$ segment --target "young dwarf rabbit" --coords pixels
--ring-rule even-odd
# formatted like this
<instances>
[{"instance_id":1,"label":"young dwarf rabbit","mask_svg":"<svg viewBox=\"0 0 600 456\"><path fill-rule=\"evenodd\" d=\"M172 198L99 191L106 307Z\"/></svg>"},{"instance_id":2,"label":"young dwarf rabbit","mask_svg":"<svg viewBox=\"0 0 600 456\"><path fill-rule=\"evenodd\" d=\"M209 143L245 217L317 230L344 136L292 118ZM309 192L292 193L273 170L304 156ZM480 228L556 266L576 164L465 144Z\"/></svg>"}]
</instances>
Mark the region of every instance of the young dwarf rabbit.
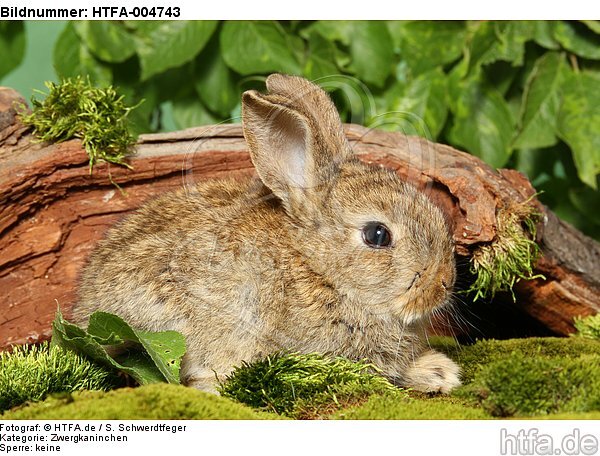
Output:
<instances>
[{"instance_id":1,"label":"young dwarf rabbit","mask_svg":"<svg viewBox=\"0 0 600 456\"><path fill-rule=\"evenodd\" d=\"M459 384L458 367L444 355L428 349L423 340L422 322L433 310L448 303L455 278L453 244L441 212L426 197L389 170L363 164L353 157L337 112L328 95L317 86L299 77L273 74L267 80L268 95L249 90L242 95L243 130L259 179L201 181L195 188L164 195L150 202L112 229L99 244L83 274L78 303L74 311L75 320L84 324L95 309L116 313L135 326L148 330L177 330L185 335L188 349L181 366L183 383L214 392L216 372L221 379L243 360L252 361L277 351L322 352L373 362L393 383L423 391L447 392Z\"/></svg>"}]
</instances>

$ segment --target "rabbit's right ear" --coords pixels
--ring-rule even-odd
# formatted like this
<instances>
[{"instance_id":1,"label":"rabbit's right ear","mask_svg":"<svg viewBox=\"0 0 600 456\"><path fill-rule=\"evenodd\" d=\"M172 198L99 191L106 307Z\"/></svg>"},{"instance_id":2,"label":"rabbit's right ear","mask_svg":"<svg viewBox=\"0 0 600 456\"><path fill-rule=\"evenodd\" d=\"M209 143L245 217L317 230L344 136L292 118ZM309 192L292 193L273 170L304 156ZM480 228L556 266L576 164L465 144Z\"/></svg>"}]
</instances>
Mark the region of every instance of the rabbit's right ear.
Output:
<instances>
[{"instance_id":1,"label":"rabbit's right ear","mask_svg":"<svg viewBox=\"0 0 600 456\"><path fill-rule=\"evenodd\" d=\"M252 90L244 93L242 97L242 114L244 135L248 144L253 163L262 181L277 196L281 199L287 211L294 215L306 215L299 212L318 210L320 194L336 179L340 163L347 158L350 152L346 144L336 144L327 138L327 134L310 115L295 108L287 97L275 94L264 95Z\"/></svg>"}]
</instances>

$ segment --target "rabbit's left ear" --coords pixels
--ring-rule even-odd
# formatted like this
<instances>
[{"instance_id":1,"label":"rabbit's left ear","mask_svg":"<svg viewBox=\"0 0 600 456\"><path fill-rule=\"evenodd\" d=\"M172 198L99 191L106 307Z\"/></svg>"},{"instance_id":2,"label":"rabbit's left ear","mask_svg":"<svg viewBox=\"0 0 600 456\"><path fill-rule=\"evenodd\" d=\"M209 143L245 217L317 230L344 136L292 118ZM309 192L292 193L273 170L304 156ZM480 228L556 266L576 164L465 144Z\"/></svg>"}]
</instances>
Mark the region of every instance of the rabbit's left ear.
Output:
<instances>
[{"instance_id":1,"label":"rabbit's left ear","mask_svg":"<svg viewBox=\"0 0 600 456\"><path fill-rule=\"evenodd\" d=\"M291 93L278 93L263 95L255 91L247 91L242 96L242 114L244 134L248 143L252 160L262 181L280 198L290 214L301 215L298 211L315 210L320 206L320 197L337 177L340 164L350 156L350 150L343 132L339 117L327 95L318 87L300 78L293 78L303 83L295 85L298 89L295 99L290 98ZM315 105L306 104L311 95L307 90L313 92L317 91ZM333 119L323 117L332 110L336 113Z\"/></svg>"},{"instance_id":2,"label":"rabbit's left ear","mask_svg":"<svg viewBox=\"0 0 600 456\"><path fill-rule=\"evenodd\" d=\"M316 123L316 129L320 131L322 139L337 147L331 153L345 155L349 148L338 111L327 93L317 85L301 77L281 74L271 74L265 82L270 95L272 94L285 97L291 106ZM338 157L333 156L332 159L340 158L345 160L346 156Z\"/></svg>"}]
</instances>

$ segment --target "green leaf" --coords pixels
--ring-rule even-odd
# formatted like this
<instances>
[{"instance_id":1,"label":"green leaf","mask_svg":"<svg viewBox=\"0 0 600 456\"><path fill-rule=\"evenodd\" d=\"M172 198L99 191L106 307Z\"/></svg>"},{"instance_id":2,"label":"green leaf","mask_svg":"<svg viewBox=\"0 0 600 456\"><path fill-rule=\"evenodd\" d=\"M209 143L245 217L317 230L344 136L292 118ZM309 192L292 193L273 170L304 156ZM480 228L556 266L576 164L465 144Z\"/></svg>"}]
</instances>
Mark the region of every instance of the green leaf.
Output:
<instances>
[{"instance_id":1,"label":"green leaf","mask_svg":"<svg viewBox=\"0 0 600 456\"><path fill-rule=\"evenodd\" d=\"M583 21L579 21L584 24L592 31L597 34L600 34L600 21L598 20L581 20Z\"/></svg>"},{"instance_id":2,"label":"green leaf","mask_svg":"<svg viewBox=\"0 0 600 456\"><path fill-rule=\"evenodd\" d=\"M529 21L508 21L496 23L496 28L499 39L498 50L498 56L499 60L511 62L515 66L520 66L524 64L525 44L526 42L533 39L535 35L535 26Z\"/></svg>"},{"instance_id":3,"label":"green leaf","mask_svg":"<svg viewBox=\"0 0 600 456\"><path fill-rule=\"evenodd\" d=\"M205 125L210 125L218 123L221 119L216 118L213 114L210 113L197 97L189 96L188 97L180 98L173 101L172 106L173 117L177 127L181 129L195 127Z\"/></svg>"},{"instance_id":4,"label":"green leaf","mask_svg":"<svg viewBox=\"0 0 600 456\"><path fill-rule=\"evenodd\" d=\"M68 322L63 319L62 314L58 311L52 326L53 333L52 340L52 346L58 346L86 356L96 362L122 371L134 378L140 385L159 382L163 382L164 378L158 369L147 363L142 364L140 370L135 366L125 366L111 358L96 339L77 326Z\"/></svg>"},{"instance_id":5,"label":"green leaf","mask_svg":"<svg viewBox=\"0 0 600 456\"><path fill-rule=\"evenodd\" d=\"M600 93L598 89L600 85L600 75L591 73L570 73L562 85L563 97L558 116L558 136L569 145L572 150L574 160L580 179L590 187L597 189L597 176L600 172Z\"/></svg>"},{"instance_id":6,"label":"green leaf","mask_svg":"<svg viewBox=\"0 0 600 456\"><path fill-rule=\"evenodd\" d=\"M217 40L213 40L213 42L204 50L196 61L195 74L195 88L197 93L203 102L208 108L226 118L229 113L236 105L240 97L240 90L239 90L232 72L227 66L222 58Z\"/></svg>"},{"instance_id":7,"label":"green leaf","mask_svg":"<svg viewBox=\"0 0 600 456\"><path fill-rule=\"evenodd\" d=\"M290 48L293 54L296 61L301 63L302 67L305 60L307 51L307 46L304 40L300 36L287 32L283 26Z\"/></svg>"},{"instance_id":8,"label":"green leaf","mask_svg":"<svg viewBox=\"0 0 600 456\"><path fill-rule=\"evenodd\" d=\"M514 144L515 148L542 148L551 146L557 143L556 132L557 115L560 104L560 90L566 66L564 54L551 52L545 54L537 60L526 84L522 99L522 107L520 124Z\"/></svg>"},{"instance_id":9,"label":"green leaf","mask_svg":"<svg viewBox=\"0 0 600 456\"><path fill-rule=\"evenodd\" d=\"M194 83L196 76L196 59L176 68L169 69L161 73L154 76L149 80L145 81L144 84L149 87L157 87L160 102L168 101L189 95L196 96L194 89Z\"/></svg>"},{"instance_id":10,"label":"green leaf","mask_svg":"<svg viewBox=\"0 0 600 456\"><path fill-rule=\"evenodd\" d=\"M469 152L481 158L493 167L498 168L506 164L511 154L511 141L515 125L515 121L507 103L498 92L486 87L475 77L458 84L449 94L452 100L451 107L454 114L454 122L449 134L450 141L463 147Z\"/></svg>"},{"instance_id":11,"label":"green leaf","mask_svg":"<svg viewBox=\"0 0 600 456\"><path fill-rule=\"evenodd\" d=\"M484 75L484 79L488 82L489 85L494 87L502 96L506 96L509 91L515 82L516 79L520 77L519 73L523 71L531 71L531 68L525 69L525 67L514 67L509 62L501 61L497 61L481 69Z\"/></svg>"},{"instance_id":12,"label":"green leaf","mask_svg":"<svg viewBox=\"0 0 600 456\"><path fill-rule=\"evenodd\" d=\"M600 196L597 191L595 191L587 187L583 187L579 188L569 188L569 199L580 212L585 215L587 219L600 227Z\"/></svg>"},{"instance_id":13,"label":"green leaf","mask_svg":"<svg viewBox=\"0 0 600 456\"><path fill-rule=\"evenodd\" d=\"M477 23L471 26L474 30L469 50L470 54L470 67L473 68L489 64L498 61L505 61L509 62L514 66L519 66L523 65L525 49L525 43L534 38L536 33L535 24L529 21L488 21Z\"/></svg>"},{"instance_id":14,"label":"green leaf","mask_svg":"<svg viewBox=\"0 0 600 456\"><path fill-rule=\"evenodd\" d=\"M336 50L334 44L330 41L324 38L318 33L313 30L308 39L308 55L303 72L304 76L312 80L328 76L334 75L339 73L335 61Z\"/></svg>"},{"instance_id":15,"label":"green leaf","mask_svg":"<svg viewBox=\"0 0 600 456\"><path fill-rule=\"evenodd\" d=\"M185 341L180 333L175 331L149 332L135 329L131 327L121 318L113 314L102 312L95 312L90 318L88 329L88 333L103 338L112 339L116 338L125 341L140 343L161 373L169 383L179 383L180 358L185 354Z\"/></svg>"},{"instance_id":16,"label":"green leaf","mask_svg":"<svg viewBox=\"0 0 600 456\"><path fill-rule=\"evenodd\" d=\"M351 21L315 21L307 27L300 31L300 36L310 42L313 36L319 36L324 39L326 49L321 49L323 56L329 58L326 54L333 50L329 63L349 72L353 73L353 70L348 69L351 60L348 49L352 40L353 26ZM313 53L317 52L317 48L313 46L309 51ZM335 45L340 42L341 46Z\"/></svg>"},{"instance_id":17,"label":"green leaf","mask_svg":"<svg viewBox=\"0 0 600 456\"><path fill-rule=\"evenodd\" d=\"M410 134L417 134L434 140L439 135L447 119L448 111L446 100L446 83L444 74L439 68L421 75L407 85L395 99L388 99L388 105L393 112L405 113L398 118L397 130Z\"/></svg>"},{"instance_id":18,"label":"green leaf","mask_svg":"<svg viewBox=\"0 0 600 456\"><path fill-rule=\"evenodd\" d=\"M134 375L130 374L140 385L165 382L165 378L157 368L149 356L141 351L127 351L114 357L114 361L121 367L119 369L127 373L130 371L135 372L136 376L143 380L143 382L137 379Z\"/></svg>"},{"instance_id":19,"label":"green leaf","mask_svg":"<svg viewBox=\"0 0 600 456\"><path fill-rule=\"evenodd\" d=\"M353 33L353 21L333 21L325 20L315 22L301 31L300 33L303 38L310 41L313 34L324 38L328 48L333 49L334 53L333 57L329 63L335 65L340 69L345 70L353 74L354 70L350 69L351 58L348 52ZM337 46L336 43L340 43L344 49Z\"/></svg>"},{"instance_id":20,"label":"green leaf","mask_svg":"<svg viewBox=\"0 0 600 456\"><path fill-rule=\"evenodd\" d=\"M382 87L387 77L392 73L394 52L391 37L387 28L384 22L376 21L357 21L352 23L352 39L350 43L350 53L352 60L352 67L357 77L365 82L373 84L378 87Z\"/></svg>"},{"instance_id":21,"label":"green leaf","mask_svg":"<svg viewBox=\"0 0 600 456\"><path fill-rule=\"evenodd\" d=\"M533 21L534 33L534 39L536 43L545 48L555 50L561 49L559 43L554 39L553 22L551 21L547 21L539 20L537 21Z\"/></svg>"},{"instance_id":22,"label":"green leaf","mask_svg":"<svg viewBox=\"0 0 600 456\"><path fill-rule=\"evenodd\" d=\"M466 25L460 21L389 21L388 26L396 46L400 54L401 59L407 62L412 71L416 75L453 62L462 56L466 38Z\"/></svg>"},{"instance_id":23,"label":"green leaf","mask_svg":"<svg viewBox=\"0 0 600 456\"><path fill-rule=\"evenodd\" d=\"M591 33L584 27L579 24L570 23L565 21L558 21L553 22L554 38L561 44L563 48L572 52L583 58L592 59L600 59L600 37Z\"/></svg>"},{"instance_id":24,"label":"green leaf","mask_svg":"<svg viewBox=\"0 0 600 456\"><path fill-rule=\"evenodd\" d=\"M301 33L307 40L311 36L313 32L316 32L329 41L337 41L346 46L350 45L354 28L353 21L327 20L322 20L314 23Z\"/></svg>"},{"instance_id":25,"label":"green leaf","mask_svg":"<svg viewBox=\"0 0 600 456\"><path fill-rule=\"evenodd\" d=\"M23 22L17 21L0 21L0 79L19 66L23 59L25 51L25 46L26 42Z\"/></svg>"},{"instance_id":26,"label":"green leaf","mask_svg":"<svg viewBox=\"0 0 600 456\"><path fill-rule=\"evenodd\" d=\"M468 48L467 46L469 61L469 68L476 68L493 62L498 60L497 51L497 39L495 25L489 21L478 22L473 23L469 23L469 32L470 38Z\"/></svg>"},{"instance_id":27,"label":"green leaf","mask_svg":"<svg viewBox=\"0 0 600 456\"><path fill-rule=\"evenodd\" d=\"M124 100L128 105L139 106L128 115L130 125L130 131L135 134L142 134L154 131L153 122L159 121L154 117L159 101L159 96L160 88L153 84L141 83L136 81L118 80L115 79L114 84L119 87L120 92L125 96Z\"/></svg>"},{"instance_id":28,"label":"green leaf","mask_svg":"<svg viewBox=\"0 0 600 456\"><path fill-rule=\"evenodd\" d=\"M76 32L92 53L102 60L112 63L117 63L122 62L133 56L135 52L135 44L133 39L123 24L116 21L77 21L72 23Z\"/></svg>"},{"instance_id":29,"label":"green leaf","mask_svg":"<svg viewBox=\"0 0 600 456\"><path fill-rule=\"evenodd\" d=\"M185 341L182 335L174 331L168 331L153 333L136 330L130 326L119 317L103 312L96 312L92 314L87 332L81 328L65 320L58 309L53 325L52 346L57 346L77 352L86 356L97 362L122 371L129 375L142 385L159 382L180 383L179 378L180 361L185 351ZM103 346L105 344L124 348L125 342L136 344L129 348L127 353L119 356L118 360L109 356Z\"/></svg>"},{"instance_id":30,"label":"green leaf","mask_svg":"<svg viewBox=\"0 0 600 456\"><path fill-rule=\"evenodd\" d=\"M136 49L140 59L141 69L141 81L145 81L151 77L168 69L177 67L194 59L205 46L216 29L217 21L143 21L136 27L135 34Z\"/></svg>"},{"instance_id":31,"label":"green leaf","mask_svg":"<svg viewBox=\"0 0 600 456\"><path fill-rule=\"evenodd\" d=\"M278 72L301 74L301 67L292 49L292 42L278 23L274 21L226 21L223 26L220 37L223 58L229 67L242 75L259 74Z\"/></svg>"},{"instance_id":32,"label":"green leaf","mask_svg":"<svg viewBox=\"0 0 600 456\"><path fill-rule=\"evenodd\" d=\"M58 38L53 53L53 62L55 70L59 77L66 78L81 76L89 76L92 81L99 85L110 85L112 82L112 74L109 68L94 58L86 46L81 40L75 31L73 23L69 22Z\"/></svg>"}]
</instances>

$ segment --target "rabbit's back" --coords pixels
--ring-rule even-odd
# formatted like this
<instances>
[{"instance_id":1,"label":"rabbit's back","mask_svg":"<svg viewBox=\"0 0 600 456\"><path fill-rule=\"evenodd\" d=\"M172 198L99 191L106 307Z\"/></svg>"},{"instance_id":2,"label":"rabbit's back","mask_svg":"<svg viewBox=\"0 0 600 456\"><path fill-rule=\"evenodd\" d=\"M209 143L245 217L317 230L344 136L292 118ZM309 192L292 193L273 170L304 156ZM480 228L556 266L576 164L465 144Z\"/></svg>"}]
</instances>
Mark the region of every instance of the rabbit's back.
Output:
<instances>
[{"instance_id":1,"label":"rabbit's back","mask_svg":"<svg viewBox=\"0 0 600 456\"><path fill-rule=\"evenodd\" d=\"M277 202L259 181L251 179L209 180L194 187L167 194L151 201L111 229L93 253L82 275L78 302L74 309L74 321L85 324L93 311L100 310L115 313L137 327L148 330L177 330L187 335L202 331L202 336L187 339L207 344L214 343L225 345L227 337L236 338L236 347L244 344L240 328L251 334L254 341L261 326L260 315L261 295L273 291L261 290L275 279L261 276L278 273L269 254L275 249L264 248L265 238L256 234L275 227L284 228L285 218ZM280 243L287 241L280 231L267 242Z\"/></svg>"}]
</instances>

